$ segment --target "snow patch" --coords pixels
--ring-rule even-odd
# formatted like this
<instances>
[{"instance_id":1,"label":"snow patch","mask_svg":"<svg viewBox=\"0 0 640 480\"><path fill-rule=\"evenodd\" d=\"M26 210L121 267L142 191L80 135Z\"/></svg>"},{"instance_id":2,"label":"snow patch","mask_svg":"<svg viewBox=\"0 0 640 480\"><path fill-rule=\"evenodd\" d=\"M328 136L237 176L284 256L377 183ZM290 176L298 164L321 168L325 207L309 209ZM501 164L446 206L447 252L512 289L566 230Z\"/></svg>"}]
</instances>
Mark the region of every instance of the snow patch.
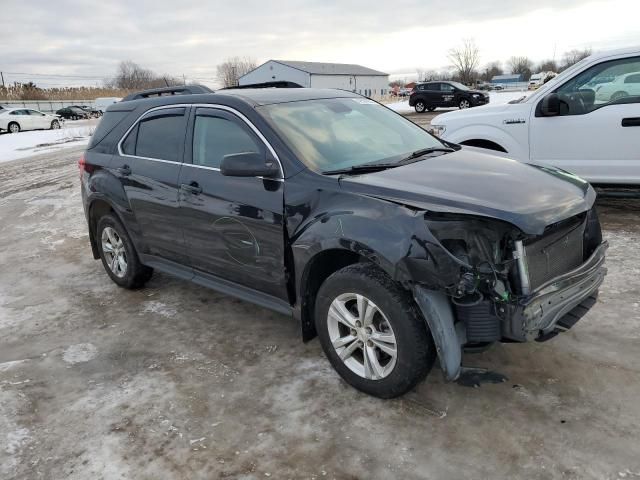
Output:
<instances>
[{"instance_id":1,"label":"snow patch","mask_svg":"<svg viewBox=\"0 0 640 480\"><path fill-rule=\"evenodd\" d=\"M63 360L67 363L71 364L84 363L89 361L96 357L97 353L97 348L93 344L89 343L85 343L83 344L76 344L69 347L65 350L63 356Z\"/></svg>"},{"instance_id":2,"label":"snow patch","mask_svg":"<svg viewBox=\"0 0 640 480\"><path fill-rule=\"evenodd\" d=\"M176 309L161 302L157 301L148 301L144 303L143 313L150 313L157 314L166 318L173 318L178 314Z\"/></svg>"}]
</instances>

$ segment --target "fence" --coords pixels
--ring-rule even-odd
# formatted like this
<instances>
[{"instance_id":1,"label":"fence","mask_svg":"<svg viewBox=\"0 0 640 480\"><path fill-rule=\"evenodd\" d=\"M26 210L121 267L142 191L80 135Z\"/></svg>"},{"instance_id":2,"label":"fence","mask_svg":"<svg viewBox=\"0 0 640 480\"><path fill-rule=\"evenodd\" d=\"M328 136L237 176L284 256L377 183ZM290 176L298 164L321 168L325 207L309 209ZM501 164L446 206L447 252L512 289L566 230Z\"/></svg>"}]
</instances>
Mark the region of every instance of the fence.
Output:
<instances>
[{"instance_id":1,"label":"fence","mask_svg":"<svg viewBox=\"0 0 640 480\"><path fill-rule=\"evenodd\" d=\"M93 107L95 102L88 100L14 100L8 101L0 100L0 105L6 108L28 108L41 111L47 113L54 113L63 107L75 105L87 105Z\"/></svg>"}]
</instances>

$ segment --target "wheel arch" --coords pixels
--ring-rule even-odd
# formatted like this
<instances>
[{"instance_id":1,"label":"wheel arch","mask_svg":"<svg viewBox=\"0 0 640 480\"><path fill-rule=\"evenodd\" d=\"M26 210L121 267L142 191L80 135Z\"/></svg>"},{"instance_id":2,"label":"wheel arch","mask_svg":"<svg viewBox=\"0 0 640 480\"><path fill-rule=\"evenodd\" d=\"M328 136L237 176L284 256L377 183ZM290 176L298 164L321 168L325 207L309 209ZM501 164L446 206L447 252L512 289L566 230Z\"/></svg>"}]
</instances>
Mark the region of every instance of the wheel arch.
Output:
<instances>
[{"instance_id":1,"label":"wheel arch","mask_svg":"<svg viewBox=\"0 0 640 480\"><path fill-rule=\"evenodd\" d=\"M508 153L504 147L497 143L490 140L477 138L478 139L472 139L461 142L462 145L470 146L480 148L497 151L505 153Z\"/></svg>"},{"instance_id":2,"label":"wheel arch","mask_svg":"<svg viewBox=\"0 0 640 480\"><path fill-rule=\"evenodd\" d=\"M133 238L129 229L121 214L111 201L102 195L89 200L88 207L88 213L87 217L90 242L94 259L99 259L100 257L97 243L96 232L98 222L104 215L111 214L117 219L125 230L137 252L138 249L136 243Z\"/></svg>"},{"instance_id":3,"label":"wheel arch","mask_svg":"<svg viewBox=\"0 0 640 480\"><path fill-rule=\"evenodd\" d=\"M380 265L361 253L345 248L334 247L323 250L316 254L308 260L301 275L298 292L299 296L300 317L303 341L309 341L317 335L314 316L316 296L321 286L330 275L347 266L360 263L366 263L384 271Z\"/></svg>"}]
</instances>

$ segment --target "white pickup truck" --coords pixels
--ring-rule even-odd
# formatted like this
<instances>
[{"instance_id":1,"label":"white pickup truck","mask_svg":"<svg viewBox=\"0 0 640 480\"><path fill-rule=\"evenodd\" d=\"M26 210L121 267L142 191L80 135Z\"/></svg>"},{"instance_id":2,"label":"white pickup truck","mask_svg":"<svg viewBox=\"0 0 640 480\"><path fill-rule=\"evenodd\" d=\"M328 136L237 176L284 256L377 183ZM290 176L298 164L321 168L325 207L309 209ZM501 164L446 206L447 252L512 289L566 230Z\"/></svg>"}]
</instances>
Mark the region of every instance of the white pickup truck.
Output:
<instances>
[{"instance_id":1,"label":"white pickup truck","mask_svg":"<svg viewBox=\"0 0 640 480\"><path fill-rule=\"evenodd\" d=\"M448 141L465 145L491 149L522 162L553 165L573 173L593 183L602 185L613 184L640 185L640 84L640 61L640 47L594 54L571 67L529 95L502 105L491 104L472 109L449 112L435 117L431 122L433 133ZM608 83L598 83L605 78Z\"/></svg>"}]
</instances>

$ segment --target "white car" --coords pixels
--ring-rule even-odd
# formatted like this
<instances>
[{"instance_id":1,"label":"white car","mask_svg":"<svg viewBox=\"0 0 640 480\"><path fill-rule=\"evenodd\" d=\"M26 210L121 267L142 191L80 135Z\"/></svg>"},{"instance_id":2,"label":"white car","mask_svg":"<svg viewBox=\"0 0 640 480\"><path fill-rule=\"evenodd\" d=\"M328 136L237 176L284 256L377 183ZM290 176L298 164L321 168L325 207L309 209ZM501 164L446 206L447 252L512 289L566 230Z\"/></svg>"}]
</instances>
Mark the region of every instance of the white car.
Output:
<instances>
[{"instance_id":1,"label":"white car","mask_svg":"<svg viewBox=\"0 0 640 480\"><path fill-rule=\"evenodd\" d=\"M62 121L58 116L45 113L36 110L23 108L0 109L0 131L7 131L11 133L17 133L24 130L49 129L60 129Z\"/></svg>"},{"instance_id":2,"label":"white car","mask_svg":"<svg viewBox=\"0 0 640 480\"><path fill-rule=\"evenodd\" d=\"M446 113L431 119L432 131L445 140L465 145L491 149L511 158L528 163L552 165L573 173L595 184L621 184L640 185L640 90L617 90L605 98L598 94L607 84L593 82L599 78L617 78L610 85L636 85L635 80L640 73L640 47L595 54L577 63L529 95L506 104L492 104L477 108ZM611 98L616 91L625 93Z\"/></svg>"},{"instance_id":3,"label":"white car","mask_svg":"<svg viewBox=\"0 0 640 480\"><path fill-rule=\"evenodd\" d=\"M611 82L597 85L595 89L596 95L596 100L601 101L615 101L621 98L640 95L640 73L629 73L620 76Z\"/></svg>"}]
</instances>

